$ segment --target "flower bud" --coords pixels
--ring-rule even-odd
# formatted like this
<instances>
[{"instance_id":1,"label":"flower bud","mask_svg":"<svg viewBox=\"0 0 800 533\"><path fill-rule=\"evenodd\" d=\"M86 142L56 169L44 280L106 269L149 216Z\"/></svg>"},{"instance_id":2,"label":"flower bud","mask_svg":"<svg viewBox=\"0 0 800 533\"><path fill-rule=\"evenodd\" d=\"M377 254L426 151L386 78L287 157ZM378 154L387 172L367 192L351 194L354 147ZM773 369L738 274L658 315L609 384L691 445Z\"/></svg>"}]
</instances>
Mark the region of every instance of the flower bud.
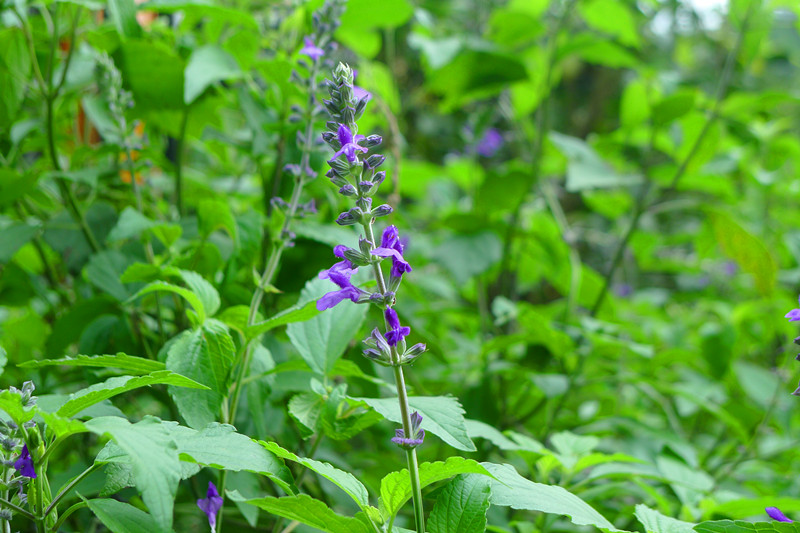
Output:
<instances>
[{"instance_id":1,"label":"flower bud","mask_svg":"<svg viewBox=\"0 0 800 533\"><path fill-rule=\"evenodd\" d=\"M385 156L378 154L373 154L366 159L365 163L367 167L373 169L379 167L386 160Z\"/></svg>"},{"instance_id":2,"label":"flower bud","mask_svg":"<svg viewBox=\"0 0 800 533\"><path fill-rule=\"evenodd\" d=\"M381 144L383 138L379 135L368 135L362 143L363 146L368 147L373 147Z\"/></svg>"},{"instance_id":3,"label":"flower bud","mask_svg":"<svg viewBox=\"0 0 800 533\"><path fill-rule=\"evenodd\" d=\"M372 177L371 181L375 184L376 188L382 184L385 179L386 175L386 171L380 171L376 173Z\"/></svg>"},{"instance_id":4,"label":"flower bud","mask_svg":"<svg viewBox=\"0 0 800 533\"><path fill-rule=\"evenodd\" d=\"M392 207L386 203L375 208L371 212L371 216L375 218L386 216L392 213L393 211Z\"/></svg>"},{"instance_id":5,"label":"flower bud","mask_svg":"<svg viewBox=\"0 0 800 533\"><path fill-rule=\"evenodd\" d=\"M349 211L341 213L336 220L336 223L343 226L354 225L361 222L363 216L363 212L357 207L353 207Z\"/></svg>"},{"instance_id":6,"label":"flower bud","mask_svg":"<svg viewBox=\"0 0 800 533\"><path fill-rule=\"evenodd\" d=\"M346 184L340 188L338 192L344 196L349 197L356 196L357 192L355 188L352 184L348 183Z\"/></svg>"},{"instance_id":7,"label":"flower bud","mask_svg":"<svg viewBox=\"0 0 800 533\"><path fill-rule=\"evenodd\" d=\"M350 248L344 250L343 254L353 265L358 266L365 266L370 264L370 257L360 251Z\"/></svg>"}]
</instances>

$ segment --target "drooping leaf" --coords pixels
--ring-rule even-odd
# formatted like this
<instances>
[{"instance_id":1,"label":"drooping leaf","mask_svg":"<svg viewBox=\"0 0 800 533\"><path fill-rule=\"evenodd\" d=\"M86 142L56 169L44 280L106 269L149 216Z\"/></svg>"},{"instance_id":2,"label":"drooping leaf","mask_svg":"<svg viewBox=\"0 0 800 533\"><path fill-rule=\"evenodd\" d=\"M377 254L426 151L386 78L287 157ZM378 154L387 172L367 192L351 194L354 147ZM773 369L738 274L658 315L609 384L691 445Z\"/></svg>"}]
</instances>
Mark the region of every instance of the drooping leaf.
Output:
<instances>
[{"instance_id":1,"label":"drooping leaf","mask_svg":"<svg viewBox=\"0 0 800 533\"><path fill-rule=\"evenodd\" d=\"M165 291L177 294L187 300L194 310L194 313L186 313L199 324L205 323L206 315L205 308L202 301L192 290L169 283L160 281L156 281L149 284L140 290L128 300L134 300L144 295L159 291Z\"/></svg>"},{"instance_id":2,"label":"drooping leaf","mask_svg":"<svg viewBox=\"0 0 800 533\"><path fill-rule=\"evenodd\" d=\"M590 525L610 531L622 531L615 528L610 522L587 503L562 487L532 482L520 476L512 466L489 463L481 463L497 480L491 482L491 501L492 505L507 506L517 509L524 509L568 516L575 525Z\"/></svg>"},{"instance_id":3,"label":"drooping leaf","mask_svg":"<svg viewBox=\"0 0 800 533\"><path fill-rule=\"evenodd\" d=\"M290 460L296 462L313 471L332 482L340 488L346 493L363 509L369 505L367 491L363 484L351 474L336 468L329 464L311 459L300 457L280 447L277 443L260 441L260 444L268 450L281 458Z\"/></svg>"},{"instance_id":4,"label":"drooping leaf","mask_svg":"<svg viewBox=\"0 0 800 533\"><path fill-rule=\"evenodd\" d=\"M665 515L642 504L636 505L635 515L645 528L645 533L692 533L694 525Z\"/></svg>"},{"instance_id":5,"label":"drooping leaf","mask_svg":"<svg viewBox=\"0 0 800 533\"><path fill-rule=\"evenodd\" d=\"M28 361L19 364L18 366L24 368L40 368L50 366L80 366L102 368L112 368L124 370L131 373L139 375L167 369L165 364L159 361L132 356L120 352L113 355L78 355L74 357L68 357L57 359L36 360Z\"/></svg>"},{"instance_id":6,"label":"drooping leaf","mask_svg":"<svg viewBox=\"0 0 800 533\"><path fill-rule=\"evenodd\" d=\"M201 389L208 388L193 380L169 370L161 370L142 376L125 376L113 377L103 382L88 387L70 395L70 399L55 413L61 416L70 417L95 404L128 391L141 387L159 384L164 384L182 387Z\"/></svg>"},{"instance_id":7,"label":"drooping leaf","mask_svg":"<svg viewBox=\"0 0 800 533\"><path fill-rule=\"evenodd\" d=\"M181 270L180 275L184 282L201 301L207 317L213 317L220 305L220 297L218 292L214 286L197 273L192 271Z\"/></svg>"},{"instance_id":8,"label":"drooping leaf","mask_svg":"<svg viewBox=\"0 0 800 533\"><path fill-rule=\"evenodd\" d=\"M328 533L374 533L363 514L360 519L342 516L334 512L323 502L304 494L289 496L280 498L268 497L246 500L238 496L239 500L258 507L272 514L308 525ZM231 493L229 497L236 499L238 495Z\"/></svg>"},{"instance_id":9,"label":"drooping leaf","mask_svg":"<svg viewBox=\"0 0 800 533\"><path fill-rule=\"evenodd\" d=\"M89 508L106 527L113 533L143 533L149 531L156 531L160 528L151 515L129 504L112 499L92 499L86 501Z\"/></svg>"},{"instance_id":10,"label":"drooping leaf","mask_svg":"<svg viewBox=\"0 0 800 533\"><path fill-rule=\"evenodd\" d=\"M229 53L215 45L206 45L195 50L190 57L185 72L184 103L188 105L195 101L204 91L208 87L216 82L238 78L243 74L236 61Z\"/></svg>"},{"instance_id":11,"label":"drooping leaf","mask_svg":"<svg viewBox=\"0 0 800 533\"><path fill-rule=\"evenodd\" d=\"M320 314L316 307L316 301L311 301L301 305L297 305L289 308L263 321L254 324L245 329L245 336L249 339L255 338L259 335L282 325L309 320Z\"/></svg>"}]
</instances>

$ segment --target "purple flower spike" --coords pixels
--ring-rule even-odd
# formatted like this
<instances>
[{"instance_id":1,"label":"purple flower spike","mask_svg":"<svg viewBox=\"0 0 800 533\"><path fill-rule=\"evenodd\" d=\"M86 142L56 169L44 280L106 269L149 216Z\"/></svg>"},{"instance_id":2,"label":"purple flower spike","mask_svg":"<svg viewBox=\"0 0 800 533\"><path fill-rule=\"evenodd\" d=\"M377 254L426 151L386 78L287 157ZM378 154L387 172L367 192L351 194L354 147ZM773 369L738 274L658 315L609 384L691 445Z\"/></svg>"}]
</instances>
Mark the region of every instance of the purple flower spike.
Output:
<instances>
[{"instance_id":1,"label":"purple flower spike","mask_svg":"<svg viewBox=\"0 0 800 533\"><path fill-rule=\"evenodd\" d=\"M505 143L502 135L496 128L490 128L478 142L476 149L477 153L484 157L493 157Z\"/></svg>"},{"instance_id":2,"label":"purple flower spike","mask_svg":"<svg viewBox=\"0 0 800 533\"><path fill-rule=\"evenodd\" d=\"M357 161L356 150L367 153L368 149L357 144L360 141L364 139L364 135L353 135L350 129L345 124L340 124L338 131L338 139L342 147L334 155L328 162L330 163L343 154L344 154L350 163L354 163Z\"/></svg>"},{"instance_id":3,"label":"purple flower spike","mask_svg":"<svg viewBox=\"0 0 800 533\"><path fill-rule=\"evenodd\" d=\"M313 61L317 61L320 57L324 55L324 51L320 48L316 46L311 37L307 36L304 39L304 47L300 51L300 53L309 56Z\"/></svg>"},{"instance_id":4,"label":"purple flower spike","mask_svg":"<svg viewBox=\"0 0 800 533\"><path fill-rule=\"evenodd\" d=\"M385 338L390 346L396 346L402 339L410 334L410 327L401 327L398 316L396 312L393 308L387 308L385 311L385 317L389 328L386 333Z\"/></svg>"},{"instance_id":5,"label":"purple flower spike","mask_svg":"<svg viewBox=\"0 0 800 533\"><path fill-rule=\"evenodd\" d=\"M391 257L392 261L391 276L396 277L401 277L405 273L413 270L403 256L404 247L399 238L398 232L396 226L390 225L384 231L382 237L381 246L371 251L371 254L384 258Z\"/></svg>"},{"instance_id":6,"label":"purple flower spike","mask_svg":"<svg viewBox=\"0 0 800 533\"><path fill-rule=\"evenodd\" d=\"M786 314L784 318L789 318L789 322L796 321L800 321L800 309L795 308L797 309L793 309Z\"/></svg>"},{"instance_id":7,"label":"purple flower spike","mask_svg":"<svg viewBox=\"0 0 800 533\"><path fill-rule=\"evenodd\" d=\"M337 245L334 249L334 255L342 259L343 260L333 265L330 269L321 271L318 276L321 279L332 279L330 276L331 272L339 273L347 277L348 280L357 271L357 267L352 264L349 260L344 257L344 251L348 248L343 245Z\"/></svg>"},{"instance_id":8,"label":"purple flower spike","mask_svg":"<svg viewBox=\"0 0 800 533\"><path fill-rule=\"evenodd\" d=\"M13 466L17 471L21 475L32 479L37 477L33 463L32 458L26 445L24 445L22 449L20 457L15 462Z\"/></svg>"},{"instance_id":9,"label":"purple flower spike","mask_svg":"<svg viewBox=\"0 0 800 533\"><path fill-rule=\"evenodd\" d=\"M328 278L341 288L340 290L327 293L317 300L316 306L319 311L323 311L331 308L337 305L346 299L350 299L352 302L357 303L363 291L360 290L349 281L350 275L342 272L335 271L332 269L328 271Z\"/></svg>"},{"instance_id":10,"label":"purple flower spike","mask_svg":"<svg viewBox=\"0 0 800 533\"><path fill-rule=\"evenodd\" d=\"M776 507L766 507L765 511L768 516L774 520L781 522L788 522L790 523L794 521L785 516L781 511L781 510Z\"/></svg>"},{"instance_id":11,"label":"purple flower spike","mask_svg":"<svg viewBox=\"0 0 800 533\"><path fill-rule=\"evenodd\" d=\"M219 494L216 487L213 482L209 482L206 498L197 500L197 505L207 516L212 531L215 531L216 521L217 515L223 504L223 499Z\"/></svg>"}]
</instances>

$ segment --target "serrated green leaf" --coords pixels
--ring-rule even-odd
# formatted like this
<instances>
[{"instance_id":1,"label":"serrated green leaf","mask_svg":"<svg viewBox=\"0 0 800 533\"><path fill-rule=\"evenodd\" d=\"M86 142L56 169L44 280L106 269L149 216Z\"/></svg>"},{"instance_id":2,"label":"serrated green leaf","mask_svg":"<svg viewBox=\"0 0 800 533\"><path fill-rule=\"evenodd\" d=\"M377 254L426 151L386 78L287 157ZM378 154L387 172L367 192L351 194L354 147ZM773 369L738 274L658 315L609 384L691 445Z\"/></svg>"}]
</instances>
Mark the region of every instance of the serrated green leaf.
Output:
<instances>
[{"instance_id":1,"label":"serrated green leaf","mask_svg":"<svg viewBox=\"0 0 800 533\"><path fill-rule=\"evenodd\" d=\"M699 533L791 533L796 533L800 532L800 523L770 522L761 522L753 523L741 521L722 520L720 521L711 521L703 522L695 526L693 529Z\"/></svg>"},{"instance_id":2,"label":"serrated green leaf","mask_svg":"<svg viewBox=\"0 0 800 533\"><path fill-rule=\"evenodd\" d=\"M490 478L478 475L457 475L439 494L427 522L427 527L431 533L484 533L487 522L486 514L490 505L489 501L490 493Z\"/></svg>"},{"instance_id":3,"label":"serrated green leaf","mask_svg":"<svg viewBox=\"0 0 800 533\"><path fill-rule=\"evenodd\" d=\"M645 528L645 533L692 533L694 524L689 523L666 516L655 510L651 509L645 505L640 504L635 507L635 515Z\"/></svg>"},{"instance_id":4,"label":"serrated green leaf","mask_svg":"<svg viewBox=\"0 0 800 533\"><path fill-rule=\"evenodd\" d=\"M239 496L237 501L244 501L249 504L254 505L272 514L307 525L328 533L373 533L366 518L352 518L339 515L333 511L323 502L304 494L279 498L269 497L245 500ZM234 493L228 493L232 500L237 497Z\"/></svg>"},{"instance_id":5,"label":"serrated green leaf","mask_svg":"<svg viewBox=\"0 0 800 533\"><path fill-rule=\"evenodd\" d=\"M0 391L0 410L5 411L17 425L21 427L24 423L32 419L36 411L34 407L24 407L21 396L18 394L9 390Z\"/></svg>"},{"instance_id":6,"label":"serrated green leaf","mask_svg":"<svg viewBox=\"0 0 800 533\"><path fill-rule=\"evenodd\" d=\"M196 272L191 271L181 270L180 275L184 282L201 301L207 317L213 317L219 308L220 304L220 297L218 292L215 287Z\"/></svg>"},{"instance_id":7,"label":"serrated green leaf","mask_svg":"<svg viewBox=\"0 0 800 533\"><path fill-rule=\"evenodd\" d=\"M575 525L590 525L610 531L622 531L615 528L610 522L587 503L562 487L532 482L520 476L511 465L502 465L490 463L480 463L498 480L491 483L491 496L490 500L493 505L506 506L516 509L524 509L568 516Z\"/></svg>"},{"instance_id":8,"label":"serrated green leaf","mask_svg":"<svg viewBox=\"0 0 800 533\"><path fill-rule=\"evenodd\" d=\"M181 387L203 389L208 388L189 378L168 370L161 370L142 376L122 376L109 378L105 382L93 385L70 395L69 400L59 408L56 414L63 417L70 417L75 415L90 406L112 397L137 388L158 384L166 384Z\"/></svg>"},{"instance_id":9,"label":"serrated green leaf","mask_svg":"<svg viewBox=\"0 0 800 533\"><path fill-rule=\"evenodd\" d=\"M427 432L435 434L448 444L459 450L468 451L476 451L475 447L467 434L465 423L463 416L464 411L457 399L451 396L415 397L408 398L410 408L419 412L423 417L421 427ZM363 402L377 411L387 419L401 424L401 416L398 401L394 398L377 399L373 398L353 398L354 400Z\"/></svg>"},{"instance_id":10,"label":"serrated green leaf","mask_svg":"<svg viewBox=\"0 0 800 533\"><path fill-rule=\"evenodd\" d=\"M275 442L258 441L262 446L279 457L296 462L315 472L335 484L346 493L363 509L369 505L367 491L363 484L350 473L340 470L327 463L322 462L307 458L299 457L293 453L282 448Z\"/></svg>"},{"instance_id":11,"label":"serrated green leaf","mask_svg":"<svg viewBox=\"0 0 800 533\"><path fill-rule=\"evenodd\" d=\"M444 480L459 474L480 474L491 476L490 472L481 464L473 460L455 456L449 458L443 462L423 463L419 465L420 484L422 488L434 483ZM404 469L389 474L382 479L380 492L381 496L380 505L382 515L387 520L399 511L411 497L411 484L408 469Z\"/></svg>"},{"instance_id":12,"label":"serrated green leaf","mask_svg":"<svg viewBox=\"0 0 800 533\"><path fill-rule=\"evenodd\" d=\"M286 466L257 442L247 436L237 433L233 426L214 423L199 431L175 424L170 428L182 460L188 460L205 466L232 471L249 471L267 476L289 494L296 492L290 472Z\"/></svg>"},{"instance_id":13,"label":"serrated green leaf","mask_svg":"<svg viewBox=\"0 0 800 533\"><path fill-rule=\"evenodd\" d=\"M326 375L331 371L337 361L359 330L366 314L367 306L344 303L302 322L292 322L287 328L288 336L303 358L316 373ZM300 301L315 300L329 291L338 290L330 281L315 278L307 283L301 292Z\"/></svg>"},{"instance_id":14,"label":"serrated green leaf","mask_svg":"<svg viewBox=\"0 0 800 533\"><path fill-rule=\"evenodd\" d=\"M176 444L170 435L169 430L155 417L148 417L134 425L122 418L114 417L99 417L86 422L85 426L90 431L99 435L109 435L119 448L128 456L136 485L155 522L156 531L170 531L173 519L173 505L182 472Z\"/></svg>"},{"instance_id":15,"label":"serrated green leaf","mask_svg":"<svg viewBox=\"0 0 800 533\"><path fill-rule=\"evenodd\" d=\"M74 357L70 356L58 359L37 360L27 361L16 365L23 368L40 368L50 366L78 366L104 368L112 368L124 370L139 375L167 369L165 364L159 361L132 356L120 352L113 355L78 355Z\"/></svg>"},{"instance_id":16,"label":"serrated green leaf","mask_svg":"<svg viewBox=\"0 0 800 533\"><path fill-rule=\"evenodd\" d=\"M255 323L244 330L246 338L252 339L270 330L283 325L292 323L305 321L313 318L320 314L316 307L316 301L311 301L301 305L295 305L263 321Z\"/></svg>"}]
</instances>

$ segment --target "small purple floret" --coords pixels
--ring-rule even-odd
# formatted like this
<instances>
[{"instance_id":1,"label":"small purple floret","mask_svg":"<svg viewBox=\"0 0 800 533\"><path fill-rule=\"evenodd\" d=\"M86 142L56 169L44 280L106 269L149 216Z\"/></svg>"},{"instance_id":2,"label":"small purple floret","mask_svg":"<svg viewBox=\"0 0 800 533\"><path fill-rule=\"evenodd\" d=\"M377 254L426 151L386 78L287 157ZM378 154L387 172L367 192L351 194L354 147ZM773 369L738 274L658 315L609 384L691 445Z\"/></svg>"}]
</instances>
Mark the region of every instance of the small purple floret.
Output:
<instances>
[{"instance_id":1,"label":"small purple floret","mask_svg":"<svg viewBox=\"0 0 800 533\"><path fill-rule=\"evenodd\" d=\"M381 242L381 246L372 250L371 254L384 258L391 257L392 261L391 276L396 277L401 277L404 273L412 271L410 264L403 257L404 246L400 241L398 232L396 226L390 225L384 230Z\"/></svg>"},{"instance_id":2,"label":"small purple floret","mask_svg":"<svg viewBox=\"0 0 800 533\"><path fill-rule=\"evenodd\" d=\"M410 416L411 425L410 432L412 437L406 438L403 429L395 429L395 436L390 440L395 444L404 448L413 448L422 444L424 440L425 433L424 429L421 429L422 416L415 410Z\"/></svg>"},{"instance_id":3,"label":"small purple floret","mask_svg":"<svg viewBox=\"0 0 800 533\"><path fill-rule=\"evenodd\" d=\"M209 482L206 498L197 500L197 505L207 516L212 531L215 531L216 521L217 515L223 504L223 499L219 494L216 487L213 482Z\"/></svg>"},{"instance_id":4,"label":"small purple floret","mask_svg":"<svg viewBox=\"0 0 800 533\"><path fill-rule=\"evenodd\" d=\"M324 55L324 51L320 48L316 46L311 37L307 36L304 39L304 47L300 51L300 53L309 56L313 61L317 61L320 57Z\"/></svg>"},{"instance_id":5,"label":"small purple floret","mask_svg":"<svg viewBox=\"0 0 800 533\"><path fill-rule=\"evenodd\" d=\"M790 523L794 521L784 515L781 510L776 507L766 507L765 511L768 516L774 520L781 522L788 522Z\"/></svg>"},{"instance_id":6,"label":"small purple floret","mask_svg":"<svg viewBox=\"0 0 800 533\"><path fill-rule=\"evenodd\" d=\"M410 327L404 326L406 327L401 326L396 311L392 308L387 308L385 311L385 318L389 327L385 335L386 340L390 346L396 346L402 339L410 334Z\"/></svg>"},{"instance_id":7,"label":"small purple floret","mask_svg":"<svg viewBox=\"0 0 800 533\"><path fill-rule=\"evenodd\" d=\"M17 471L21 475L32 479L37 477L33 463L32 458L26 445L24 445L22 449L20 457L15 462L13 466Z\"/></svg>"},{"instance_id":8,"label":"small purple floret","mask_svg":"<svg viewBox=\"0 0 800 533\"><path fill-rule=\"evenodd\" d=\"M484 157L493 157L505 143L502 135L496 128L490 128L478 142L476 149L477 153Z\"/></svg>"},{"instance_id":9,"label":"small purple floret","mask_svg":"<svg viewBox=\"0 0 800 533\"><path fill-rule=\"evenodd\" d=\"M354 163L357 161L356 150L367 153L368 149L357 144L360 141L364 139L364 135L357 135L353 136L352 132L345 124L340 124L337 135L342 148L335 153L329 162L330 163L343 154L344 154L350 163Z\"/></svg>"}]
</instances>

